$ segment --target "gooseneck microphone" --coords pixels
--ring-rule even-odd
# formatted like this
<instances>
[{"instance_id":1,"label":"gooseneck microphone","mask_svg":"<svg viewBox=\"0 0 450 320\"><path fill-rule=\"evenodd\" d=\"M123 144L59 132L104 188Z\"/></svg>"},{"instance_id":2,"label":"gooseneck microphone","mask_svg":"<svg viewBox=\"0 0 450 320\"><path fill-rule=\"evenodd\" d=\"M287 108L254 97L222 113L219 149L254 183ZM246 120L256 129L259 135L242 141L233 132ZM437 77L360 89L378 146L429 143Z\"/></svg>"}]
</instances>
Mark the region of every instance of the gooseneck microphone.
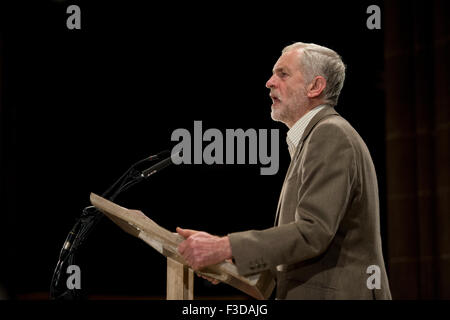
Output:
<instances>
[{"instance_id":1,"label":"gooseneck microphone","mask_svg":"<svg viewBox=\"0 0 450 320\"><path fill-rule=\"evenodd\" d=\"M173 163L172 158L172 156L169 157L161 161L147 169L143 171L142 172L142 176L143 178L147 178L155 173L160 171Z\"/></svg>"},{"instance_id":2,"label":"gooseneck microphone","mask_svg":"<svg viewBox=\"0 0 450 320\"><path fill-rule=\"evenodd\" d=\"M147 158L147 161L156 160L168 157L171 153L169 150L165 150L161 152L160 152L155 155L152 155Z\"/></svg>"},{"instance_id":3,"label":"gooseneck microphone","mask_svg":"<svg viewBox=\"0 0 450 320\"><path fill-rule=\"evenodd\" d=\"M52 277L50 288L50 298L60 300L74 300L82 298L81 289L69 289L66 285L66 283L61 281L62 271L64 266L72 265L78 248L82 245L90 233L104 215L93 206L89 206L84 208L81 215L67 236L60 253L59 258ZM133 164L108 190L104 192L102 196L112 201L121 193L134 185L167 167L173 163L172 158L181 155L181 152L171 154L170 150L165 150L145 158ZM164 159L144 170L137 170L137 167L149 161L157 160Z\"/></svg>"},{"instance_id":4,"label":"gooseneck microphone","mask_svg":"<svg viewBox=\"0 0 450 320\"><path fill-rule=\"evenodd\" d=\"M131 181L128 180L134 180L139 179L140 172L135 169L143 163L150 161L157 160L164 158L171 154L169 150L165 150L163 151L145 158L135 163L121 176L119 178L109 189L102 194L102 198L109 198L112 202L118 194L122 191L123 186ZM114 192L113 194L113 190L117 190Z\"/></svg>"},{"instance_id":5,"label":"gooseneck microphone","mask_svg":"<svg viewBox=\"0 0 450 320\"><path fill-rule=\"evenodd\" d=\"M170 165L173 164L173 159L180 157L182 157L183 153L181 149L180 151L176 152L172 152L172 154L168 157L164 159L147 169L142 171L142 176L143 178L147 178L155 173L160 171ZM165 155L167 155L171 153L166 151Z\"/></svg>"},{"instance_id":6,"label":"gooseneck microphone","mask_svg":"<svg viewBox=\"0 0 450 320\"><path fill-rule=\"evenodd\" d=\"M113 196L113 199L120 193L128 189L132 186L140 182L145 179L149 178L152 175L162 170L172 164L173 164L173 159L182 155L182 151L176 153L175 152L171 154L171 156L165 158L154 165L140 172L132 169L131 174L132 178L127 182L122 183L121 185ZM163 155L167 155L171 153L168 151L164 151L159 153L160 157L159 158Z\"/></svg>"}]
</instances>

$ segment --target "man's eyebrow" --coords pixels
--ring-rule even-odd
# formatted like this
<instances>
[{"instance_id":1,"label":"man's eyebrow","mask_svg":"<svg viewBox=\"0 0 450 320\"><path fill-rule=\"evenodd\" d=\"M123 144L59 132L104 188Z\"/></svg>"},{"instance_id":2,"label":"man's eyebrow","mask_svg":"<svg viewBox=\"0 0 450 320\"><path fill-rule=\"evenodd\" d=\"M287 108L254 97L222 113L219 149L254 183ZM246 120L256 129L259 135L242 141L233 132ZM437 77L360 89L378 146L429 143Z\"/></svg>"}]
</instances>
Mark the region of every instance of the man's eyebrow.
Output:
<instances>
[{"instance_id":1,"label":"man's eyebrow","mask_svg":"<svg viewBox=\"0 0 450 320\"><path fill-rule=\"evenodd\" d=\"M279 72L284 72L282 71L287 72L288 72L288 69L286 67L282 66L280 67L275 68L271 71L274 73Z\"/></svg>"}]
</instances>

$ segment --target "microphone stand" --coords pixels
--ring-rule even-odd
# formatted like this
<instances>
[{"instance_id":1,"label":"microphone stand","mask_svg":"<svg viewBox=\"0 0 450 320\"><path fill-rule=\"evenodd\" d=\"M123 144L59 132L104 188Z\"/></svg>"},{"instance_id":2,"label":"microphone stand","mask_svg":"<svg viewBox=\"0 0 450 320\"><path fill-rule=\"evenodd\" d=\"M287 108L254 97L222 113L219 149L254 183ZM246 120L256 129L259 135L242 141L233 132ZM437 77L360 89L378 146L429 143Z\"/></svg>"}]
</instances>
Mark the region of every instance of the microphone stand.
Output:
<instances>
[{"instance_id":1,"label":"microphone stand","mask_svg":"<svg viewBox=\"0 0 450 320\"><path fill-rule=\"evenodd\" d=\"M60 252L59 258L52 277L50 289L50 299L59 300L79 300L83 298L80 289L69 289L65 283L61 283L61 278L64 266L73 265L75 254L104 215L93 206L89 206L84 208L81 215L67 236L63 246ZM141 172L135 168L145 162L159 159L170 155L170 151L167 150L141 160L132 165L116 182L102 194L102 197L107 198L112 202L121 193L136 184L140 182L173 163L170 156Z\"/></svg>"}]
</instances>

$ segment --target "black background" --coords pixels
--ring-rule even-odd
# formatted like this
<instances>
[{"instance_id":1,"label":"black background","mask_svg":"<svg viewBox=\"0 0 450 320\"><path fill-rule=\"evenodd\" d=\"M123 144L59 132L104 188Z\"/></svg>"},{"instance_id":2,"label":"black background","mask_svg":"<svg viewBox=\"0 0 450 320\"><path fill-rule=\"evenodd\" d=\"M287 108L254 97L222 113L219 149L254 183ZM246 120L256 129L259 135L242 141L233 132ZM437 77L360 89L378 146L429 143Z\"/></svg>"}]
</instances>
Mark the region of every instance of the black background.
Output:
<instances>
[{"instance_id":1,"label":"black background","mask_svg":"<svg viewBox=\"0 0 450 320\"><path fill-rule=\"evenodd\" d=\"M22 2L1 6L1 84L3 197L2 206L2 278L12 298L32 293L47 292L60 249L68 232L85 206L89 205L89 192L102 193L135 161L173 146L170 136L176 128L185 128L192 132L194 120L202 120L204 129L280 129L280 168L276 176L260 176L260 165L195 165L173 166L132 189L118 199L117 203L130 208L140 209L159 224L171 230L178 226L202 230L221 235L251 229L263 229L272 226L279 194L289 160L285 138L287 127L271 120L269 90L264 86L283 47L297 41L312 42L332 48L341 55L348 68L346 82L336 110L351 123L367 143L377 169L381 206L382 234L385 239L385 177L383 55L383 30L370 30L366 28L367 6L377 4L383 9L381 1L266 3L242 4L226 2L211 4L168 2L158 6L144 2L86 1L82 2L46 1ZM148 296L163 297L165 293L165 261L157 252L104 219L91 236L78 257L82 273L82 286L90 295ZM195 285L195 296L240 295L239 291L221 284L214 287L197 277ZM67 30L68 4L78 4L81 9L81 30Z\"/></svg>"}]
</instances>

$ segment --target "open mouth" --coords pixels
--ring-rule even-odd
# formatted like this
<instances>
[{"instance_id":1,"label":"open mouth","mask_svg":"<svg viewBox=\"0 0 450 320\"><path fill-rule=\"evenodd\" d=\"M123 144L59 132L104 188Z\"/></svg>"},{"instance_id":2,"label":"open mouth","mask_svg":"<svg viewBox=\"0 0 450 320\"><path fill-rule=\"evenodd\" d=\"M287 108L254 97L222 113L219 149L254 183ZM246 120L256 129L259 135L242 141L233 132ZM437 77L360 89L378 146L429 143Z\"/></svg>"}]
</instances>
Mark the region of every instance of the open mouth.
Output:
<instances>
[{"instance_id":1,"label":"open mouth","mask_svg":"<svg viewBox=\"0 0 450 320\"><path fill-rule=\"evenodd\" d=\"M271 96L271 97L273 104L279 103L280 101L280 99L275 96Z\"/></svg>"}]
</instances>

